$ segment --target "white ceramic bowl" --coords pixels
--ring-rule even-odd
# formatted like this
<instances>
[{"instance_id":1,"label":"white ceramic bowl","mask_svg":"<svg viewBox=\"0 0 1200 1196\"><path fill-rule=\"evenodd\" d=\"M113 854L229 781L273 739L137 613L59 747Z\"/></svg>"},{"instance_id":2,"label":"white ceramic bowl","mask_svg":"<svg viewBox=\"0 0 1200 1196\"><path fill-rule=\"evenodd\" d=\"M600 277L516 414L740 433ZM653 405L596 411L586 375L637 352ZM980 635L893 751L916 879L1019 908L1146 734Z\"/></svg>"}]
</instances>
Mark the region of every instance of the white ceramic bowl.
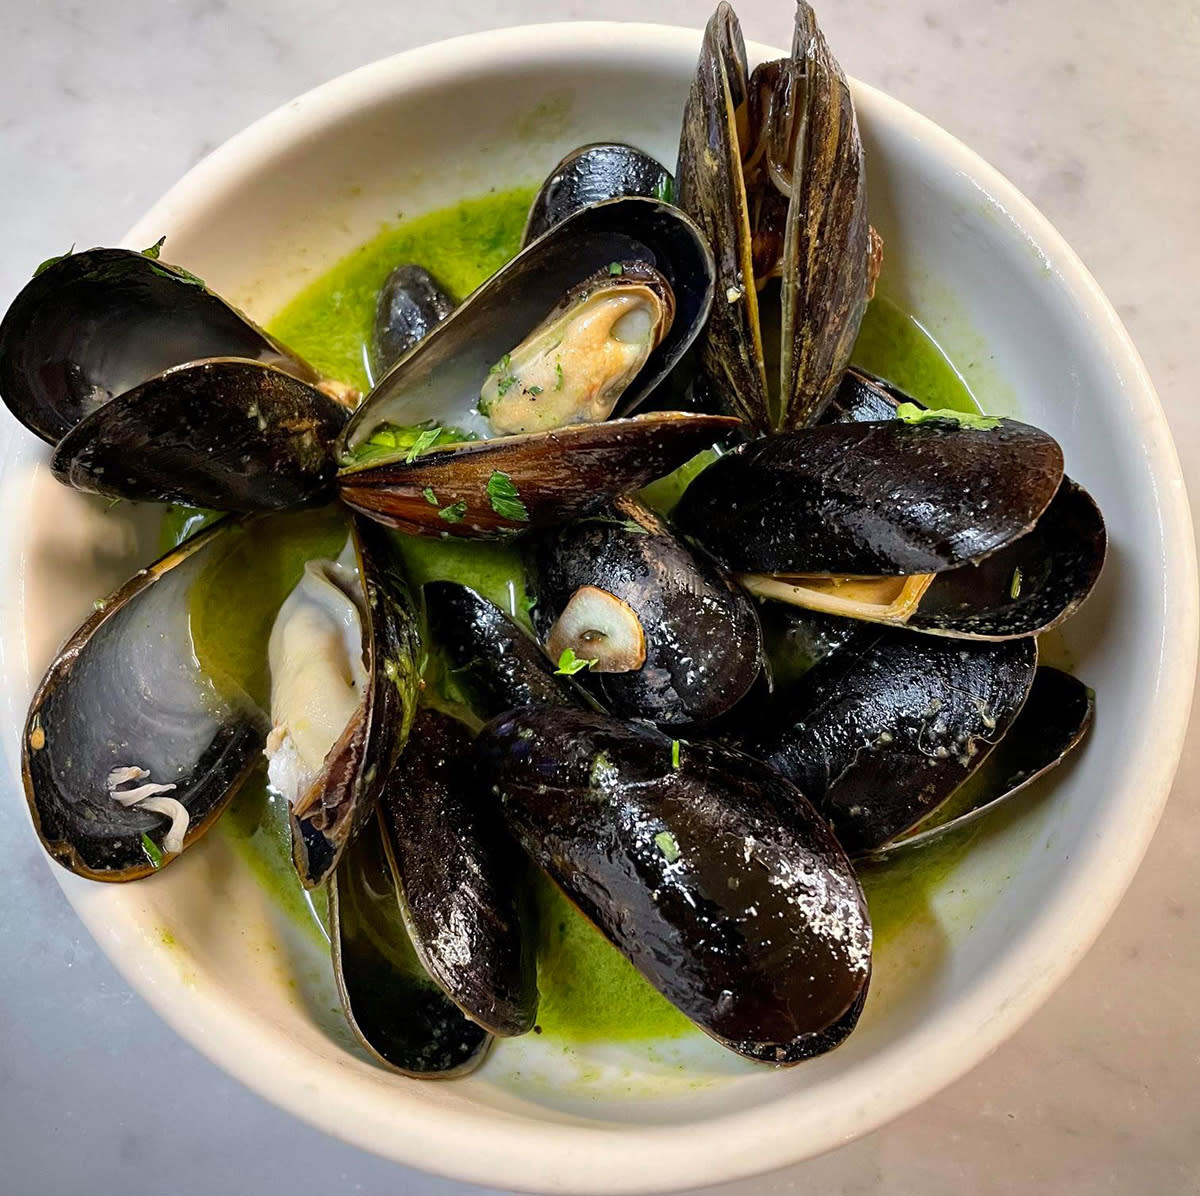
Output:
<instances>
[{"instance_id":1,"label":"white ceramic bowl","mask_svg":"<svg viewBox=\"0 0 1200 1196\"><path fill-rule=\"evenodd\" d=\"M1196 640L1196 582L1185 494L1165 423L1143 367L1108 302L1063 240L1001 176L937 127L869 87L855 89L869 164L872 217L888 244L884 285L941 339L987 406L1042 424L1063 442L1070 471L1094 491L1108 519L1113 550L1100 588L1066 633L1076 669L1098 692L1097 728L1081 758L1057 780L1053 794L993 830L912 912L907 929L885 945L861 1028L835 1053L784 1073L750 1071L703 1042L639 1053L616 1048L554 1053L532 1040L503 1046L474 1078L426 1085L383 1073L347 1051L332 1004L323 949L282 919L227 840L217 833L165 874L131 886L99 886L56 872L70 901L126 978L186 1038L265 1097L352 1143L412 1165L492 1185L557 1192L634 1193L711 1183L787 1164L851 1139L910 1108L983 1058L1020 1024L1068 973L1110 915L1142 856L1168 790L1188 715ZM266 117L189 172L126 239L137 248L168 234L168 253L261 317L387 221L495 187L538 179L566 148L595 138L626 138L673 162L681 103L697 52L696 32L645 25L563 24L470 36L387 59L336 80ZM134 521L108 517L46 479L43 450L4 421L6 524L3 666L10 761L32 678L94 597L116 583L148 551Z\"/></svg>"}]
</instances>

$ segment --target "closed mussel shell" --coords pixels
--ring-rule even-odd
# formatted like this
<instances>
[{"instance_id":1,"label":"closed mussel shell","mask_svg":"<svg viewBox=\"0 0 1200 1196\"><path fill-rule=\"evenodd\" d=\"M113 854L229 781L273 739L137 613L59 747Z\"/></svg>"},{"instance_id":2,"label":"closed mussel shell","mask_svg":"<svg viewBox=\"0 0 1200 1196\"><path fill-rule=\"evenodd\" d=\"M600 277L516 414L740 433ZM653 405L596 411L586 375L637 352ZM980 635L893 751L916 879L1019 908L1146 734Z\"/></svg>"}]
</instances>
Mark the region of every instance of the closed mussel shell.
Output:
<instances>
[{"instance_id":1,"label":"closed mussel shell","mask_svg":"<svg viewBox=\"0 0 1200 1196\"><path fill-rule=\"evenodd\" d=\"M578 521L534 539L528 553L537 601L532 617L545 643L575 594L584 586L601 590L623 603L639 621L645 645L644 663L628 671L579 675L587 678L607 708L626 717L644 718L666 726L702 725L723 715L745 696L760 674L762 661L761 630L751 601L704 558L692 552L660 518L632 499L619 499L595 518Z\"/></svg>"},{"instance_id":2,"label":"closed mussel shell","mask_svg":"<svg viewBox=\"0 0 1200 1196\"><path fill-rule=\"evenodd\" d=\"M474 773L470 737L460 722L436 711L424 710L417 714L408 743L384 785L379 800L387 847L408 932L423 966L448 996L474 1021L496 1035L519 1035L532 1029L537 1006L535 957L531 937L522 931L523 912L516 888L522 875L521 862L487 792Z\"/></svg>"},{"instance_id":3,"label":"closed mussel shell","mask_svg":"<svg viewBox=\"0 0 1200 1196\"><path fill-rule=\"evenodd\" d=\"M854 1026L870 975L871 933L865 901L848 861L823 821L790 783L758 761L706 744L679 743L650 728L576 710L543 707L506 714L485 728L478 742L481 770L496 792L504 818L531 857L661 993L706 1032L744 1056L771 1063L792 1063L835 1046Z\"/></svg>"},{"instance_id":4,"label":"closed mussel shell","mask_svg":"<svg viewBox=\"0 0 1200 1196\"><path fill-rule=\"evenodd\" d=\"M433 637L446 655L457 683L468 692L473 710L486 719L515 708L537 705L576 705L587 699L568 677L554 675L552 666L533 637L492 603L468 587L451 581L429 582L424 588L427 617Z\"/></svg>"},{"instance_id":5,"label":"closed mussel shell","mask_svg":"<svg viewBox=\"0 0 1200 1196\"><path fill-rule=\"evenodd\" d=\"M993 644L963 642L882 628L875 634L855 640L826 658L804 676L768 725L751 730L744 742L745 750L768 763L799 787L829 821L841 844L852 853L867 851L889 841L930 814L977 769L1017 716L1033 683L1037 657L1036 641L1026 637Z\"/></svg>"},{"instance_id":6,"label":"closed mussel shell","mask_svg":"<svg viewBox=\"0 0 1200 1196\"><path fill-rule=\"evenodd\" d=\"M594 143L574 149L560 161L542 184L532 203L522 241L527 244L582 208L598 202L629 196L641 196L670 202L674 182L664 166L652 157L632 146L620 143Z\"/></svg>"},{"instance_id":7,"label":"closed mussel shell","mask_svg":"<svg viewBox=\"0 0 1200 1196\"><path fill-rule=\"evenodd\" d=\"M830 424L742 444L706 469L687 490L673 517L678 526L705 546L725 568L748 573L823 573L861 575L936 573L986 557L1030 530L1060 487L1063 465L1061 449L1049 434L1009 419L985 429L941 419L912 424L890 421Z\"/></svg>"},{"instance_id":8,"label":"closed mussel shell","mask_svg":"<svg viewBox=\"0 0 1200 1196\"><path fill-rule=\"evenodd\" d=\"M491 1034L468 1018L424 970L408 935L384 845L383 832L378 820L373 817L346 851L329 881L330 932L335 976L344 1012L357 1038L378 1062L413 1078L442 1079L465 1075L482 1063L492 1042Z\"/></svg>"},{"instance_id":9,"label":"closed mussel shell","mask_svg":"<svg viewBox=\"0 0 1200 1196\"><path fill-rule=\"evenodd\" d=\"M376 376L381 376L452 312L455 306L455 300L425 268L412 264L404 264L395 268L387 277L377 299L376 314L371 343L371 363Z\"/></svg>"}]
</instances>

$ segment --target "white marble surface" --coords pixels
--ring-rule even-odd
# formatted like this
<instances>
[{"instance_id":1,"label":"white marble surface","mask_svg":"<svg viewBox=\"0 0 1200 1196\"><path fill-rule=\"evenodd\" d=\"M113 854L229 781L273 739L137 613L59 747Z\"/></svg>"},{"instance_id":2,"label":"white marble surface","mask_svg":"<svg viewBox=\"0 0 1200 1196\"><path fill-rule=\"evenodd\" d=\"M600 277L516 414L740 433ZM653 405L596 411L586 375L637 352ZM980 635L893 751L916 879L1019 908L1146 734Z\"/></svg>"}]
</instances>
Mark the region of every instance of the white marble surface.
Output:
<instances>
[{"instance_id":1,"label":"white marble surface","mask_svg":"<svg viewBox=\"0 0 1200 1196\"><path fill-rule=\"evenodd\" d=\"M819 15L844 66L938 120L1008 174L1063 231L1118 306L1155 377L1195 493L1200 496L1200 422L1195 393L1196 280L1200 277L1200 11L1192 0L1160 0L1139 7L1107 0L826 0ZM40 0L4 0L0 59L0 304L6 304L37 261L72 244L110 243L189 165L251 119L327 77L389 52L462 32L525 21L606 17L702 25L708 0L609 0L604 6L571 0L462 0L455 6L376 0ZM724 1189L729 1194L821 1191L832 1196L1033 1193L1200 1193L1200 747L1194 734L1167 814L1139 876L1110 926L1072 979L1014 1039L957 1085L885 1129L803 1166ZM370 1158L293 1121L235 1084L178 1039L125 986L83 932L40 857L15 792L0 798L0 1191L12 1196L73 1191L193 1194L258 1192L458 1195L463 1188ZM779 42L791 21L785 0L740 0L747 36Z\"/></svg>"}]
</instances>

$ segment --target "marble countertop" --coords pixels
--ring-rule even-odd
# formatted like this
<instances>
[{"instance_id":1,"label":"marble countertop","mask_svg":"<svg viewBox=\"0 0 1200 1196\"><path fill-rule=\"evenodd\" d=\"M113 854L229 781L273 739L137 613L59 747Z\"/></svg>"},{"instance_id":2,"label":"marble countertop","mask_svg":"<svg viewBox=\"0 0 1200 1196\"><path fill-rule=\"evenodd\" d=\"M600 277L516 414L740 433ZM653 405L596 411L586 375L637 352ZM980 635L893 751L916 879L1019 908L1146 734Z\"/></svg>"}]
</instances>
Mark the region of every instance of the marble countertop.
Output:
<instances>
[{"instance_id":1,"label":"marble countertop","mask_svg":"<svg viewBox=\"0 0 1200 1196\"><path fill-rule=\"evenodd\" d=\"M1158 387L1195 495L1200 495L1200 419L1191 352L1200 268L1200 9L1190 0L1128 5L1106 0L846 0L821 5L822 25L845 68L937 120L1005 172L1049 216L1090 266L1132 332ZM708 1L464 0L450 7L361 0L112 0L90 5L68 0L6 5L0 64L0 306L26 281L30 263L77 244L112 243L188 166L255 117L327 78L386 53L476 29L533 21L603 17L700 26L708 15ZM997 1054L924 1106L874 1134L799 1167L718 1190L728 1195L821 1191L836 1196L1032 1192L1182 1195L1200 1187L1200 729L1192 735L1167 813L1141 871L1111 924L1066 986ZM15 794L2 793L0 831L0 1149L5 1193L269 1192L457 1195L474 1189L404 1170L324 1137L245 1091L175 1036L125 985L84 932L44 864ZM791 18L784 0L738 0L747 37L779 42Z\"/></svg>"}]
</instances>

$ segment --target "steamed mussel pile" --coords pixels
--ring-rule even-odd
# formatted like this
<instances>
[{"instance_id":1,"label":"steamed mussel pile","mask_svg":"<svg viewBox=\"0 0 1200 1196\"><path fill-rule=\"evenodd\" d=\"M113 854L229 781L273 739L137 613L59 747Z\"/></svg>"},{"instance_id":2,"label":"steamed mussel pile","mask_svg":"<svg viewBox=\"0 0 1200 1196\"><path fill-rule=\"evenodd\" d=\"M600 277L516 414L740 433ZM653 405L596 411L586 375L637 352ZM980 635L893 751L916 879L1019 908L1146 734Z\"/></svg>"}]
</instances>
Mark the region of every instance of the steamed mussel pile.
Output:
<instances>
[{"instance_id":1,"label":"steamed mussel pile","mask_svg":"<svg viewBox=\"0 0 1200 1196\"><path fill-rule=\"evenodd\" d=\"M933 409L848 363L885 251L867 217L867 180L849 87L803 0L790 56L749 70L736 16L723 3L709 23L686 104L676 173L621 142L582 146L560 161L535 196L519 253L460 303L416 263L399 263L380 292L369 354L376 381L364 397L304 362L159 252L100 248L45 262L0 323L0 393L14 415L51 446L54 476L81 491L225 512L102 602L62 649L37 688L25 727L23 767L28 804L45 850L74 873L101 881L132 881L166 867L205 833L265 753L271 789L289 802L294 864L304 886L327 888L334 969L348 1022L376 1059L411 1076L456 1076L478 1065L493 1040L533 1029L539 993L527 867L535 864L675 1007L734 1053L773 1065L790 1065L839 1045L860 1018L871 974L872 932L857 861L920 845L975 820L1060 762L1091 725L1092 695L1077 679L1038 663L1038 635L1066 620L1093 588L1105 557L1104 521L1049 434L1011 419ZM346 534L340 556L314 557L250 648L267 680L258 686L196 651L189 623L195 593L249 543L282 533L299 509L322 509ZM525 561L527 602L506 611L455 579L412 586L403 548L409 537L513 540ZM666 502L644 487L670 474L680 497Z\"/></svg>"}]
</instances>

